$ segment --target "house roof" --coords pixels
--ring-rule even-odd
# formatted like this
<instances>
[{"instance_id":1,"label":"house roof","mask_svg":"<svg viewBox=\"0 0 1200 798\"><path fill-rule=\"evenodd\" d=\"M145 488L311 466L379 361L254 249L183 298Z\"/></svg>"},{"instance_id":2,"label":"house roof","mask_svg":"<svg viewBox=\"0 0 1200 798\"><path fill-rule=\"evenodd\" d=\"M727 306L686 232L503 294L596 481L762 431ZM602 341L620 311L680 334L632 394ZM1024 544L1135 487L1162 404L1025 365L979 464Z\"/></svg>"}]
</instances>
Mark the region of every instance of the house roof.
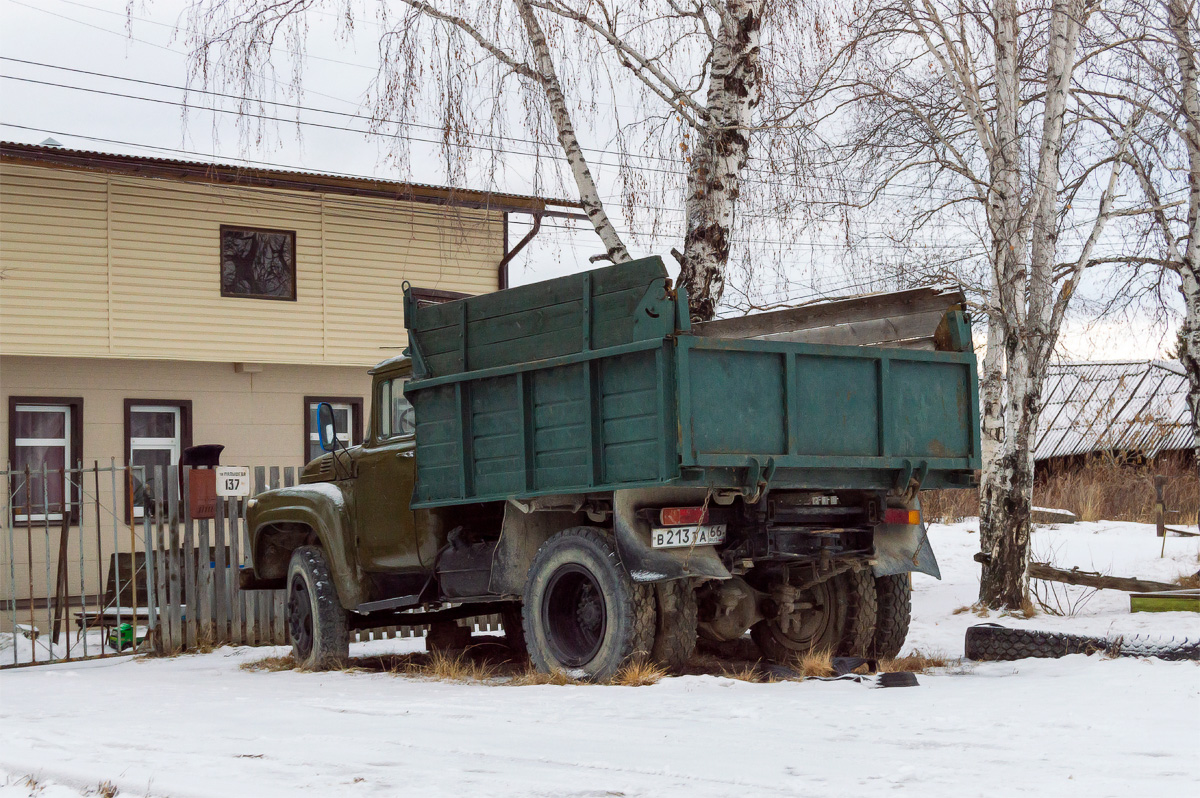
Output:
<instances>
[{"instance_id":1,"label":"house roof","mask_svg":"<svg viewBox=\"0 0 1200 798\"><path fill-rule=\"evenodd\" d=\"M1183 366L1173 360L1058 363L1049 367L1043 392L1044 400L1038 439L1035 446L1035 461L1099 451L1139 451L1151 457L1161 452L1191 448L1193 444L1187 396L1188 385Z\"/></svg>"},{"instance_id":2,"label":"house roof","mask_svg":"<svg viewBox=\"0 0 1200 798\"><path fill-rule=\"evenodd\" d=\"M0 142L0 161L192 182L245 185L280 189L360 196L461 207L550 215L577 215L569 210L581 207L577 201L525 195L383 180L359 176L312 171L300 171L242 166L233 164L117 154L50 146ZM558 211L547 211L554 207L565 209Z\"/></svg>"}]
</instances>

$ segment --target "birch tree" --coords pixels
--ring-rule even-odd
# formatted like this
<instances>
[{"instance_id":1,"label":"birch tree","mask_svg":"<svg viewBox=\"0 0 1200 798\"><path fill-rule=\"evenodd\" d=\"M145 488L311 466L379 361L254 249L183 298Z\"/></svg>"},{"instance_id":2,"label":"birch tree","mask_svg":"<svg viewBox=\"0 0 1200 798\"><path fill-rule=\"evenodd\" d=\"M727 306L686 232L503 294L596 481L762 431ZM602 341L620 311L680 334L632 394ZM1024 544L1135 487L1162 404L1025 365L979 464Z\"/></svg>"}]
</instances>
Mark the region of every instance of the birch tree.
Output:
<instances>
[{"instance_id":1,"label":"birch tree","mask_svg":"<svg viewBox=\"0 0 1200 798\"><path fill-rule=\"evenodd\" d=\"M912 211L915 230L950 212L975 221L983 232L979 300L986 326L986 345L981 371L982 436L980 602L991 608L1024 609L1028 602L1027 565L1031 527L1033 451L1044 377L1068 308L1088 267L1107 246L1113 220L1140 211L1127 207L1128 177L1124 165L1132 137L1145 114L1117 97L1106 105L1101 119L1081 106L1076 95L1113 43L1110 31L1097 24L1095 0L1055 0L1043 5L1004 0L965 1L896 0L876 6L850 26L849 42L823 73L830 95L851 107L842 163L856 166L877 193L902 180L928 187L927 201Z\"/></svg>"},{"instance_id":2,"label":"birch tree","mask_svg":"<svg viewBox=\"0 0 1200 798\"><path fill-rule=\"evenodd\" d=\"M1150 211L1144 217L1143 230L1147 245L1135 261L1154 265L1176 275L1185 310L1180 331L1180 355L1189 383L1188 403L1191 413L1194 448L1200 468L1200 87L1200 26L1196 5L1185 0L1131 0L1110 11L1115 27L1125 33L1120 73L1111 77L1137 94L1152 123L1139 133L1128 159Z\"/></svg>"},{"instance_id":3,"label":"birch tree","mask_svg":"<svg viewBox=\"0 0 1200 798\"><path fill-rule=\"evenodd\" d=\"M277 44L303 58L309 15L333 7L342 25L353 28L368 19L379 26L379 73L368 102L377 130L403 129L422 110L436 111L443 119L446 161L461 169L466 146L519 129L531 136L552 129L572 183L605 250L592 260L629 260L631 238L614 224L610 207L617 206L628 227L643 222L653 231L679 230L681 245L670 248L680 265L679 285L690 296L693 318L710 319L721 301L739 230L789 227L802 203L806 98L795 80L824 42L824 29L802 0L768 4L763 0L673 0L622 7L599 0L401 0L360 5L349 0L274 2L263 0L197 0L188 17L195 75L204 85L237 86L256 96L268 88L263 79ZM605 196L588 161L598 152L614 156L618 194ZM503 145L492 148L488 174L502 170L505 154ZM749 196L759 213L739 218ZM758 135L785 127L789 135ZM789 79L771 81L773 71Z\"/></svg>"}]
</instances>

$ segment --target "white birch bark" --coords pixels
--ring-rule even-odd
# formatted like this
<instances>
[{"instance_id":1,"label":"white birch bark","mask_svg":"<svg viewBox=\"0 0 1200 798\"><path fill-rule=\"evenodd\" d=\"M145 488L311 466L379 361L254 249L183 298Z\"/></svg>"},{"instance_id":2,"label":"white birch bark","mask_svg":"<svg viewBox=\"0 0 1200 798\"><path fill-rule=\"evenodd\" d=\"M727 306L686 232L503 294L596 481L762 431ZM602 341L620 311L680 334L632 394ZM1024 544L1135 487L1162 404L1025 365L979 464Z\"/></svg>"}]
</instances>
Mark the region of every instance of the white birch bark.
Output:
<instances>
[{"instance_id":1,"label":"white birch bark","mask_svg":"<svg viewBox=\"0 0 1200 798\"><path fill-rule=\"evenodd\" d=\"M763 0L728 0L720 6L720 21L713 47L706 106L707 120L697 131L697 141L688 177L685 201L686 231L679 283L688 293L693 320L711 320L722 296L742 173L747 163L753 114L761 99L760 32L765 4Z\"/></svg>"},{"instance_id":2,"label":"white birch bark","mask_svg":"<svg viewBox=\"0 0 1200 798\"><path fill-rule=\"evenodd\" d=\"M545 35L528 0L514 0L534 54L537 75L545 91L555 125L557 137L567 160L578 189L581 204L605 248L604 259L617 263L631 260L631 256L608 215L575 132L569 109L557 75Z\"/></svg>"},{"instance_id":3,"label":"white birch bark","mask_svg":"<svg viewBox=\"0 0 1200 798\"><path fill-rule=\"evenodd\" d=\"M1183 344L1181 357L1189 383L1188 403L1191 411L1194 447L1197 465L1200 470L1200 88L1197 83L1200 70L1197 61L1199 43L1193 40L1189 12L1195 13L1194 8L1187 0L1168 0L1168 27L1172 37L1181 80L1180 95L1183 134L1188 160L1187 237L1180 252L1182 263L1179 269L1181 280L1180 289L1185 302L1185 316L1182 327Z\"/></svg>"}]
</instances>

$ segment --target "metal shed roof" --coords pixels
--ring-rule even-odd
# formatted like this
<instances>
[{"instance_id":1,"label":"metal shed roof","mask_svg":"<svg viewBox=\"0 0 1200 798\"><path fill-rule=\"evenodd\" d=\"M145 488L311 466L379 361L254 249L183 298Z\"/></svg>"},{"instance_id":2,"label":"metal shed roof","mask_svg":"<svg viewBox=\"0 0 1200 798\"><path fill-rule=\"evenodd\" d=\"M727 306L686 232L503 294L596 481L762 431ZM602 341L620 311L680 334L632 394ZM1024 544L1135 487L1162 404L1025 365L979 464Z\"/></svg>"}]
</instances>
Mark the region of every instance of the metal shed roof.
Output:
<instances>
[{"instance_id":1,"label":"metal shed roof","mask_svg":"<svg viewBox=\"0 0 1200 798\"><path fill-rule=\"evenodd\" d=\"M1043 394L1044 400L1039 436L1035 449L1035 461L1099 451L1139 451L1150 457L1164 451L1187 449L1193 446L1187 398L1188 383L1183 367L1176 361L1153 360L1126 362L1080 362L1055 364L1049 368Z\"/></svg>"}]
</instances>

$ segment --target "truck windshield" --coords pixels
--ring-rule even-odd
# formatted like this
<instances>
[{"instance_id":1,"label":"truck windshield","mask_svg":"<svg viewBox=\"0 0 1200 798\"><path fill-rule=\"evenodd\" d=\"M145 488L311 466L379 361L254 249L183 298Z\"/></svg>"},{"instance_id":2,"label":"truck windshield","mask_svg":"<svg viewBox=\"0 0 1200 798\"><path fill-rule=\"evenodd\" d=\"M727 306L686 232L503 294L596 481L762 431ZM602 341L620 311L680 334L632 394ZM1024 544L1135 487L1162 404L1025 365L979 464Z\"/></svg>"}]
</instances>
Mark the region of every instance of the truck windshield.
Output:
<instances>
[{"instance_id":1,"label":"truck windshield","mask_svg":"<svg viewBox=\"0 0 1200 798\"><path fill-rule=\"evenodd\" d=\"M378 399L380 439L386 439L414 435L415 427L414 409L403 393L404 378L397 378L381 382Z\"/></svg>"}]
</instances>

